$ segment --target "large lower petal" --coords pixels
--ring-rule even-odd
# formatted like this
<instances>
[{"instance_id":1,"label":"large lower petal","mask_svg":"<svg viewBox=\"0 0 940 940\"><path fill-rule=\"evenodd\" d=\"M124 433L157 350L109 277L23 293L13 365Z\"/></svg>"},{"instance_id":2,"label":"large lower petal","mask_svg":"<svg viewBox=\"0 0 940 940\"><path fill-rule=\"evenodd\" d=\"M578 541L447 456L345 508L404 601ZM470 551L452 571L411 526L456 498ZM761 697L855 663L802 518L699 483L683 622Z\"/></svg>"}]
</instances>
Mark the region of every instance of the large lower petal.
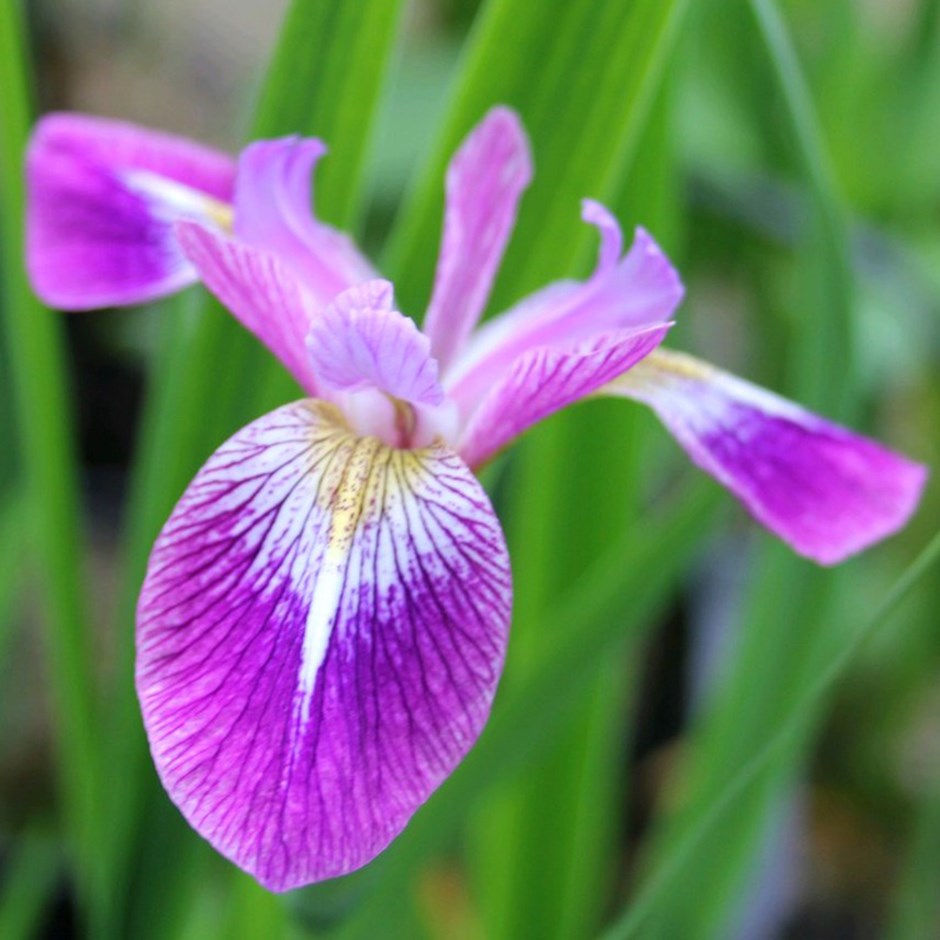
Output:
<instances>
[{"instance_id":1,"label":"large lower petal","mask_svg":"<svg viewBox=\"0 0 940 940\"><path fill-rule=\"evenodd\" d=\"M184 217L221 227L228 224L234 184L234 161L225 155L187 140L116 121L76 114L52 114L38 122L27 152L26 169L28 192L26 226L27 264L35 290L46 303L62 309L79 310L141 302L169 294L196 280L195 272L180 250L173 231L173 222Z\"/></svg>"},{"instance_id":2,"label":"large lower petal","mask_svg":"<svg viewBox=\"0 0 940 940\"><path fill-rule=\"evenodd\" d=\"M540 346L564 350L583 342L593 342L610 332L640 329L669 321L682 297L683 289L675 268L648 233L638 228L631 248L622 258L622 236L616 220L600 204L585 200L583 218L598 228L601 237L597 267L585 282L560 281L538 291L479 329L446 375L445 386L464 413L476 406L520 355Z\"/></svg>"},{"instance_id":3,"label":"large lower petal","mask_svg":"<svg viewBox=\"0 0 940 940\"><path fill-rule=\"evenodd\" d=\"M247 147L239 158L235 200L235 233L239 239L277 254L303 279L307 290L319 305L325 305L338 293L360 282L377 277L375 271L348 236L316 219L313 212L313 174L317 163L327 150L319 139L290 137L275 140L255 142Z\"/></svg>"},{"instance_id":4,"label":"large lower petal","mask_svg":"<svg viewBox=\"0 0 940 940\"><path fill-rule=\"evenodd\" d=\"M423 328L431 339L433 353L445 367L462 346L482 314L514 223L520 196L531 180L532 168L528 142L517 115L506 107L498 107L491 110L471 133L453 158L447 173L444 229L433 294Z\"/></svg>"},{"instance_id":5,"label":"large lower petal","mask_svg":"<svg viewBox=\"0 0 940 940\"><path fill-rule=\"evenodd\" d=\"M369 861L390 842L471 747L487 718L503 662L511 602L510 572L502 532L486 496L461 459L442 447L402 452L350 434L330 405L309 401L286 406L243 429L217 451L188 488L155 544L138 607L137 685L154 759L166 789L191 824L221 852L273 890L283 890L349 872Z\"/></svg>"},{"instance_id":6,"label":"large lower petal","mask_svg":"<svg viewBox=\"0 0 940 940\"><path fill-rule=\"evenodd\" d=\"M567 349L541 347L520 355L494 384L477 408L465 420L458 447L460 453L470 466L479 467L529 427L558 410L593 393L599 388L633 367L657 347L668 331L670 323L637 330L624 330L612 332L593 342L579 344Z\"/></svg>"},{"instance_id":7,"label":"large lower petal","mask_svg":"<svg viewBox=\"0 0 940 940\"><path fill-rule=\"evenodd\" d=\"M793 403L684 354L659 350L603 391L638 399L653 409L696 464L731 490L756 519L802 554L824 564L835 564L900 529L916 508L926 477L925 468L871 441L808 412Z\"/></svg>"}]
</instances>

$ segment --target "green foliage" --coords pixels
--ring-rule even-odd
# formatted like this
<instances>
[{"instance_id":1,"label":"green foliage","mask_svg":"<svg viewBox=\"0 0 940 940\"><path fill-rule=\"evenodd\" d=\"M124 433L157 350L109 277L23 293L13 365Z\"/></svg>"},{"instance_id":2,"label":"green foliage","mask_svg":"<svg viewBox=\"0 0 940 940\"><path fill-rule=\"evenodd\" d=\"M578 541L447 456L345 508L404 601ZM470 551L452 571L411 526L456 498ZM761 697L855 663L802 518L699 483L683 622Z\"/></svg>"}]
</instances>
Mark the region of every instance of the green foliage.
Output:
<instances>
[{"instance_id":1,"label":"green foliage","mask_svg":"<svg viewBox=\"0 0 940 940\"><path fill-rule=\"evenodd\" d=\"M489 482L510 542L516 590L511 656L491 721L477 748L384 855L360 873L280 898L215 857L181 821L156 783L133 692L133 610L151 543L183 487L204 458L235 428L298 392L279 364L200 290L162 305L126 520L114 685L100 697L86 611L86 564L61 320L39 307L22 268L22 150L31 117L29 56L17 2L0 4L0 383L0 437L13 443L0 454L0 665L7 666L32 595L39 593L50 706L56 733L57 820L4 821L3 838L14 843L0 888L0 935L29 936L60 877L77 893L85 933L96 938L330 937L594 937L732 937L742 922L779 808L823 779L873 827L900 878L897 896L870 906L897 938L929 936L937 926L938 766L911 788L896 765L916 714L936 696L940 643L936 637L937 498L931 490L909 533L834 572L816 569L763 538L743 542L715 514L716 487L691 478L652 421L620 402L591 402L548 422L519 443ZM331 146L317 178L317 213L337 225L372 234L389 228L384 267L405 310L419 317L429 295L440 237L444 169L462 136L493 103L517 108L532 139L536 173L496 287L490 314L547 282L587 272L596 237L578 218L581 197L601 197L624 223L648 226L679 263L689 291L674 340L934 463L939 458L937 215L940 193L935 156L940 126L940 3L927 0L904 6L774 0L494 0L416 4L404 20L400 0L293 0L259 91L249 137L317 133ZM706 544L717 558L740 565L741 594L723 598L731 642L694 714L637 767L630 753L651 719L650 656L667 615L701 608L694 568ZM385 153L370 144L379 118L394 143ZM401 200L401 168L416 161L419 169ZM650 765L668 770L649 801ZM842 747L819 751L823 733Z\"/></svg>"}]
</instances>

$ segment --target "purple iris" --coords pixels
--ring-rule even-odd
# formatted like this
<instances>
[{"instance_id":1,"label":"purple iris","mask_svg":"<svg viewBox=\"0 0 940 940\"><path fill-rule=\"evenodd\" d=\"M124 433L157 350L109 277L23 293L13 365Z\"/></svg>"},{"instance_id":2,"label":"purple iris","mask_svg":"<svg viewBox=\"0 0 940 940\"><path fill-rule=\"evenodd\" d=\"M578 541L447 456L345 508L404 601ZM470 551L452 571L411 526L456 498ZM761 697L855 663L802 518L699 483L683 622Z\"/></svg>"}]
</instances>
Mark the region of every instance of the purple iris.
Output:
<instances>
[{"instance_id":1,"label":"purple iris","mask_svg":"<svg viewBox=\"0 0 940 940\"><path fill-rule=\"evenodd\" d=\"M37 292L51 305L74 310L151 300L200 279L290 370L309 397L280 408L242 429L212 455L183 495L155 544L138 606L137 685L153 755L164 785L190 823L220 851L272 889L282 890L345 873L367 863L390 842L473 745L487 718L504 660L511 605L510 564L498 519L473 472L530 426L567 405L592 394L633 398L650 406L696 463L730 489L757 519L805 556L830 565L899 529L915 509L926 475L925 469L794 404L683 354L658 349L683 292L677 272L642 228L625 254L619 225L601 205L586 200L582 217L600 231L599 259L588 280L553 282L482 327L478 325L532 170L526 137L513 112L497 107L471 132L448 168L443 243L423 332L394 308L393 291L347 237L313 218L311 173L325 149L321 141L292 138L254 143L234 161L193 143L127 125L78 115L52 115L38 124L29 153L28 264Z\"/></svg>"}]
</instances>

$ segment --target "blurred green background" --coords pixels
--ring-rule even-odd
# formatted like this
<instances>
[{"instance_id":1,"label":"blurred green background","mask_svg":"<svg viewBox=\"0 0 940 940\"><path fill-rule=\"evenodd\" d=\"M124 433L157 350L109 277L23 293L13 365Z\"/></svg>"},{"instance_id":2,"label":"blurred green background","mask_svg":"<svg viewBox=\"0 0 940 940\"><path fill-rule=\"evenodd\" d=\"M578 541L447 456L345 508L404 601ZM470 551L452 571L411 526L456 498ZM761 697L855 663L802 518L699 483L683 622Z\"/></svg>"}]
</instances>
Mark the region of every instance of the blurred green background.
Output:
<instances>
[{"instance_id":1,"label":"blurred green background","mask_svg":"<svg viewBox=\"0 0 940 940\"><path fill-rule=\"evenodd\" d=\"M516 588L511 654L491 724L475 751L386 853L359 874L282 896L270 895L212 852L180 819L154 778L133 693L133 606L150 543L191 474L229 432L297 392L269 356L197 289L154 308L65 316L42 310L26 285L21 259L22 145L34 114L51 109L89 110L187 134L234 151L250 136L316 132L332 147L317 181L318 211L355 232L392 278L405 313L424 309L438 246L443 166L458 141L492 103L517 107L532 137L536 171L490 312L549 280L588 271L594 242L577 217L580 196L602 198L627 227L642 222L672 254L688 290L670 341L859 428L936 468L940 454L940 4L934 0L411 0L166 0L0 0L0 441L0 938L546 938L940 938L940 631L935 484L906 532L834 571L820 571L772 542L715 486L697 475L649 415L622 403L586 402L532 432L485 477L510 540Z\"/></svg>"}]
</instances>

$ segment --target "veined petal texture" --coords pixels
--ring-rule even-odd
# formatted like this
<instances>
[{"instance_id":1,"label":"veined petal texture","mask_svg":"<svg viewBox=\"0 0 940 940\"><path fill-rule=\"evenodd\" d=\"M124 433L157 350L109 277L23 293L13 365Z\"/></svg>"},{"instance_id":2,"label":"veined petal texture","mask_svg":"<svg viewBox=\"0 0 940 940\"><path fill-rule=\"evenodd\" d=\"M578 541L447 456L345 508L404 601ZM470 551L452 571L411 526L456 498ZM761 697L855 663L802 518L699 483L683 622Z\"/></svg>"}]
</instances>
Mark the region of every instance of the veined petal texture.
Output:
<instances>
[{"instance_id":1,"label":"veined petal texture","mask_svg":"<svg viewBox=\"0 0 940 940\"><path fill-rule=\"evenodd\" d=\"M504 657L511 602L510 570L503 536L487 497L461 459L441 446L406 452L349 433L332 406L308 400L283 407L241 430L215 453L187 489L155 545L138 608L137 684L152 752L164 785L189 822L220 851L273 890L283 890L348 872L366 863L387 845L475 742L488 715Z\"/></svg>"},{"instance_id":2,"label":"veined petal texture","mask_svg":"<svg viewBox=\"0 0 940 940\"><path fill-rule=\"evenodd\" d=\"M28 192L26 224L27 265L36 292L47 304L68 310L83 310L148 301L171 293L196 280L196 274L177 244L172 223L185 217L223 228L230 220L229 205L234 191L235 163L229 156L184 139L117 121L77 114L52 114L38 122L25 157Z\"/></svg>"},{"instance_id":3,"label":"veined petal texture","mask_svg":"<svg viewBox=\"0 0 940 940\"><path fill-rule=\"evenodd\" d=\"M823 564L835 564L902 528L916 507L927 475L926 469L872 441L813 414L791 402L682 353L660 349L603 391L634 398L650 406L694 461L736 495L755 518L799 552Z\"/></svg>"},{"instance_id":4,"label":"veined petal texture","mask_svg":"<svg viewBox=\"0 0 940 940\"><path fill-rule=\"evenodd\" d=\"M557 281L529 296L503 314L481 326L445 377L445 387L464 413L476 406L521 355L541 346L568 351L579 343L600 342L605 334L641 329L668 321L683 297L683 288L676 271L647 231L638 228L631 248L621 259L622 238L619 226L611 214L598 203L585 200L583 218L598 228L601 237L598 263L592 276L583 282Z\"/></svg>"},{"instance_id":5,"label":"veined petal texture","mask_svg":"<svg viewBox=\"0 0 940 940\"><path fill-rule=\"evenodd\" d=\"M334 299L314 320L307 338L307 344L315 373L321 381L337 389L348 390L370 385L395 398L415 404L440 405L445 396L439 382L437 363L430 355L430 342L411 319L392 309L393 288L390 282L377 279L349 289Z\"/></svg>"},{"instance_id":6,"label":"veined petal texture","mask_svg":"<svg viewBox=\"0 0 940 940\"><path fill-rule=\"evenodd\" d=\"M515 221L520 197L531 180L532 164L527 138L517 115L507 107L496 107L491 110L470 134L453 158L447 172L444 228L433 293L423 328L431 340L434 355L444 368L462 346L483 312Z\"/></svg>"},{"instance_id":7,"label":"veined petal texture","mask_svg":"<svg viewBox=\"0 0 940 940\"><path fill-rule=\"evenodd\" d=\"M325 305L338 293L362 281L377 277L376 273L349 236L316 219L313 209L313 175L317 162L327 151L323 142L314 138L289 137L251 143L239 157L235 199L235 234L241 241L276 253L303 279L306 289L319 306Z\"/></svg>"},{"instance_id":8,"label":"veined petal texture","mask_svg":"<svg viewBox=\"0 0 940 940\"><path fill-rule=\"evenodd\" d=\"M564 407L590 395L599 388L633 367L656 348L663 340L672 324L661 324L643 329L614 331L589 342L583 342L567 348L540 347L519 355L491 388L477 408L466 417L458 446L459 452L469 465L476 468L484 463L528 428Z\"/></svg>"},{"instance_id":9,"label":"veined petal texture","mask_svg":"<svg viewBox=\"0 0 940 940\"><path fill-rule=\"evenodd\" d=\"M176 227L179 243L204 283L243 325L258 337L279 359L309 394L318 394L318 384L304 343L317 310L317 303L306 291L300 278L282 259L274 254L217 234L197 224L183 222Z\"/></svg>"}]
</instances>

